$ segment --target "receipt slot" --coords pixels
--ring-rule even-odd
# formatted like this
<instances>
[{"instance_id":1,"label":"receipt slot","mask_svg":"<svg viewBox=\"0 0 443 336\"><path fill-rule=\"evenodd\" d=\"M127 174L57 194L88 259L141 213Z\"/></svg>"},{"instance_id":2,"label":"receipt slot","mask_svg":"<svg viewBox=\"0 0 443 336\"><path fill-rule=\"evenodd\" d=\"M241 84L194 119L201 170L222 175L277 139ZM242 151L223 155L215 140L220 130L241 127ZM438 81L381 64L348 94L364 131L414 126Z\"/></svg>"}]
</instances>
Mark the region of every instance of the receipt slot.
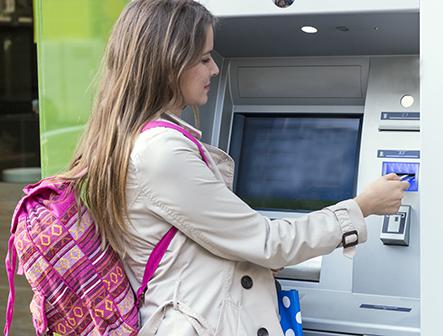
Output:
<instances>
[{"instance_id":1,"label":"receipt slot","mask_svg":"<svg viewBox=\"0 0 443 336\"><path fill-rule=\"evenodd\" d=\"M418 192L418 181L419 163L409 162L383 162L382 169L382 175L386 175L390 173L394 173L398 175L405 181L409 182L410 186L406 191L414 192Z\"/></svg>"},{"instance_id":2,"label":"receipt slot","mask_svg":"<svg viewBox=\"0 0 443 336\"><path fill-rule=\"evenodd\" d=\"M384 219L381 233L380 238L385 245L398 245L409 246L410 219L411 207L406 205L402 205L399 210L397 214L386 216L384 216Z\"/></svg>"}]
</instances>

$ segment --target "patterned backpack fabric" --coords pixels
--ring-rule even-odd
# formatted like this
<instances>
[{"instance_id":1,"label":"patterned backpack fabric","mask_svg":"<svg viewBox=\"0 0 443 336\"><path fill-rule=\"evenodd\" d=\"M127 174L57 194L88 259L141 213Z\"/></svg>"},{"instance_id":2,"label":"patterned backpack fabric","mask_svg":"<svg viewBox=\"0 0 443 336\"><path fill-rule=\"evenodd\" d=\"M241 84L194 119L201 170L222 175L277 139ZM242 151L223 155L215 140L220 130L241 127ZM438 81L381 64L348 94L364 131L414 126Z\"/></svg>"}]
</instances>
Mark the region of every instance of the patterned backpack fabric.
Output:
<instances>
[{"instance_id":1,"label":"patterned backpack fabric","mask_svg":"<svg viewBox=\"0 0 443 336\"><path fill-rule=\"evenodd\" d=\"M13 226L15 230L14 243L20 264L34 292L31 308L34 326L38 335L44 335L48 330L63 335L137 335L138 311L135 305L134 294L124 271L123 265L118 255L110 248L100 249L101 240L89 215L85 208L81 209L81 218L79 222L78 211L73 192L69 192L67 183L55 183L48 179L24 188L26 195L18 205L15 213Z\"/></svg>"},{"instance_id":2,"label":"patterned backpack fabric","mask_svg":"<svg viewBox=\"0 0 443 336\"><path fill-rule=\"evenodd\" d=\"M6 316L5 336L9 334L15 297L14 278L18 255L19 263L18 275L24 273L34 293L30 307L37 335L51 335L55 333L62 335L138 335L138 307L143 302L148 283L153 275L176 232L176 228L172 227L162 238L151 253L147 263L141 286L136 293L132 290L121 260L117 253L108 246L102 249L100 236L96 232L95 225L85 207L80 209L80 218L74 195L67 182L58 182L54 179L49 178L24 188L25 195L17 205L12 221L6 266L10 287ZM184 129L168 122L154 121L145 125L143 131L154 127L166 127L178 130L196 144L205 162L207 163L201 145Z\"/></svg>"}]
</instances>

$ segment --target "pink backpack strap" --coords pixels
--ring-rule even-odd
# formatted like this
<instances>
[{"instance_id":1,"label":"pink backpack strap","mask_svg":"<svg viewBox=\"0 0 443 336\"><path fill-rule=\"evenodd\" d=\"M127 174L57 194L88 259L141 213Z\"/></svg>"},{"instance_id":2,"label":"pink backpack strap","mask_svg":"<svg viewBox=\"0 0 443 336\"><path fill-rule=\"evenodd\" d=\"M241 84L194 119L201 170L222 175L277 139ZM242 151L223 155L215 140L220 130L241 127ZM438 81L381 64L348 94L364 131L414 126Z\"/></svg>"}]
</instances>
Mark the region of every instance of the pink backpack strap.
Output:
<instances>
[{"instance_id":1,"label":"pink backpack strap","mask_svg":"<svg viewBox=\"0 0 443 336\"><path fill-rule=\"evenodd\" d=\"M146 291L148 287L148 283L152 277L171 242L177 232L177 228L171 227L168 231L155 246L148 259L141 285L136 294L136 303L139 308L143 304ZM179 126L170 122L162 121L150 121L142 128L142 132L158 127L170 128L179 131L196 145L204 162L208 165L208 162L202 146L193 136L182 127Z\"/></svg>"},{"instance_id":2,"label":"pink backpack strap","mask_svg":"<svg viewBox=\"0 0 443 336\"><path fill-rule=\"evenodd\" d=\"M13 317L14 310L15 294L14 274L15 274L17 259L17 253L14 245L15 235L13 232L10 237L8 244L8 250L7 255L5 260L6 268L7 275L9 284L9 290L10 288L7 304L6 313L6 317L4 331L4 335L8 336Z\"/></svg>"},{"instance_id":3,"label":"pink backpack strap","mask_svg":"<svg viewBox=\"0 0 443 336\"><path fill-rule=\"evenodd\" d=\"M156 245L150 255L147 262L143 278L141 285L136 294L136 304L139 308L144 302L145 294L148 287L148 283L152 277L165 253L167 249L175 235L177 231L176 227L171 227L165 235L161 239Z\"/></svg>"}]
</instances>

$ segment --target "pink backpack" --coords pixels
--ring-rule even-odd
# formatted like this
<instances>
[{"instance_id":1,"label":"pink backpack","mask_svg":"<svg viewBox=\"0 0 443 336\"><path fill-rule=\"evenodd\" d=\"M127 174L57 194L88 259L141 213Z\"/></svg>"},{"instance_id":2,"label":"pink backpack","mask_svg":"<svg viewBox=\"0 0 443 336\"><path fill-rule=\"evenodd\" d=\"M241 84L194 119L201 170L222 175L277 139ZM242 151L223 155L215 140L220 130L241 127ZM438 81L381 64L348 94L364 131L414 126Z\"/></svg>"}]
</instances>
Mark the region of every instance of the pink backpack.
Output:
<instances>
[{"instance_id":1,"label":"pink backpack","mask_svg":"<svg viewBox=\"0 0 443 336\"><path fill-rule=\"evenodd\" d=\"M6 264L10 290L6 313L5 335L9 334L12 319L15 296L14 277L18 255L19 263L18 275L24 273L34 293L30 306L37 335L51 335L55 332L61 335L137 335L139 329L138 314L139 307L143 302L148 283L158 266L177 230L172 226L155 247L148 259L141 287L134 294L124 270L123 264L118 254L108 246L104 250L100 247L101 239L96 233L95 226L86 208L81 208L81 220L79 221L78 210L74 195L67 182L55 182L51 177L24 188L25 195L19 202L13 215ZM156 127L165 127L174 129L180 132L197 145L203 160L208 164L201 145L187 130L172 123L161 121L153 121L146 124L142 131Z\"/></svg>"}]
</instances>

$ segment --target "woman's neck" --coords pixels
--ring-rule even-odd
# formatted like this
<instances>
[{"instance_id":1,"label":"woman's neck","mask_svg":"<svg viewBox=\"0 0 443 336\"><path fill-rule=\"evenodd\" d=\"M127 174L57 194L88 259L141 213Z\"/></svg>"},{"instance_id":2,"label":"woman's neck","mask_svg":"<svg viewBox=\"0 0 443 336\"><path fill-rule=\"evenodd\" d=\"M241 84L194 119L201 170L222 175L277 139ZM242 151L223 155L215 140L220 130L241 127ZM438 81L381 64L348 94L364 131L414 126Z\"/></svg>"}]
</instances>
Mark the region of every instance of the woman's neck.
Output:
<instances>
[{"instance_id":1,"label":"woman's neck","mask_svg":"<svg viewBox=\"0 0 443 336\"><path fill-rule=\"evenodd\" d=\"M181 115L184 108L182 107L174 107L176 108L172 108L167 111L169 112L167 113L172 114L180 118L181 118Z\"/></svg>"}]
</instances>

